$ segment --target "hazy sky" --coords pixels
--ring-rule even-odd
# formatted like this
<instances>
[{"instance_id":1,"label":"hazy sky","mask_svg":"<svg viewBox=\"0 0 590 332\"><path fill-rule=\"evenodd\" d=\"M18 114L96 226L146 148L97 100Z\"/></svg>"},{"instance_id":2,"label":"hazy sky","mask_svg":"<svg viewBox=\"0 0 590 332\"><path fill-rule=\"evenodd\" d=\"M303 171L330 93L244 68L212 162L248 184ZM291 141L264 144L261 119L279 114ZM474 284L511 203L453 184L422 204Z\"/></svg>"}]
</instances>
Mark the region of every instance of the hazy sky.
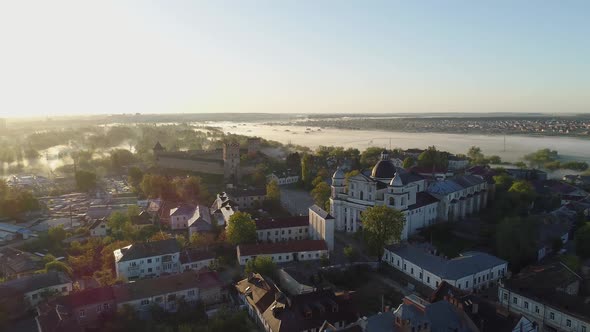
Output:
<instances>
[{"instance_id":1,"label":"hazy sky","mask_svg":"<svg viewBox=\"0 0 590 332\"><path fill-rule=\"evenodd\" d=\"M218 1L104 1L45 1L8 0L0 2L0 114L7 116L108 113L211 112L478 112L506 111L551 112L590 112L590 1L475 1L471 0L395 1Z\"/></svg>"}]
</instances>

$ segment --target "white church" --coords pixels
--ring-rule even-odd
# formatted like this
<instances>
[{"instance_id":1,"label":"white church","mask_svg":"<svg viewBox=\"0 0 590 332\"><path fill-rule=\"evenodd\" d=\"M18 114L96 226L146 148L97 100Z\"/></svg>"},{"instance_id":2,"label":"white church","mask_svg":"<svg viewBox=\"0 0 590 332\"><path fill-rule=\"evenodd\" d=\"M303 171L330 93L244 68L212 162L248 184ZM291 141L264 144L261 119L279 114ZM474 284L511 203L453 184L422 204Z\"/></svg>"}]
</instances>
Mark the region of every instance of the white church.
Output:
<instances>
[{"instance_id":1,"label":"white church","mask_svg":"<svg viewBox=\"0 0 590 332\"><path fill-rule=\"evenodd\" d=\"M381 205L386 205L401 211L406 215L406 222L400 239L404 240L421 228L426 227L438 221L451 221L460 219L470 214L475 213L486 206L488 184L482 177L471 175L466 175L440 181L430 180L396 166L389 158L387 151L383 151L380 159L371 171L367 170L349 178L347 184L344 172L338 167L332 178L332 189L330 201L330 213L335 219L336 231L355 232L362 228L361 216L363 211L369 207Z\"/></svg>"}]
</instances>

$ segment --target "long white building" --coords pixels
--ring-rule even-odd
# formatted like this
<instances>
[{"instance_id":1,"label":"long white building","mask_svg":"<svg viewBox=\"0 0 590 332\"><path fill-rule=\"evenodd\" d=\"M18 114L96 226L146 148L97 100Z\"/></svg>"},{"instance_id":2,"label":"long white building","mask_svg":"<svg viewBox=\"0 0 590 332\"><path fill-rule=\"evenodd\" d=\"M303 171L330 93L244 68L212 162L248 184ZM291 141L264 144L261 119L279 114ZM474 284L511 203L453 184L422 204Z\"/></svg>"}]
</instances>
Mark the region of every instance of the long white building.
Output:
<instances>
[{"instance_id":1,"label":"long white building","mask_svg":"<svg viewBox=\"0 0 590 332\"><path fill-rule=\"evenodd\" d=\"M344 172L339 168L332 176L332 191L330 201L330 214L334 217L336 230L350 232L355 232L362 228L361 217L363 211L370 207L384 205L394 208L403 212L406 218L406 223L401 235L401 239L406 239L421 228L431 225L439 220L455 220L477 212L486 205L487 197L487 183L483 178L476 176L461 176L446 180L427 182L426 178L398 167L390 160L387 152L383 151L380 159L370 172L364 171L350 178L346 182Z\"/></svg>"},{"instance_id":2,"label":"long white building","mask_svg":"<svg viewBox=\"0 0 590 332\"><path fill-rule=\"evenodd\" d=\"M385 247L383 261L400 271L415 279L419 282L435 290L443 280L460 289L469 290L486 288L495 284L507 273L507 262L490 254L474 251L465 252L454 258L448 259L435 255L432 248L427 245L420 245L402 244Z\"/></svg>"}]
</instances>

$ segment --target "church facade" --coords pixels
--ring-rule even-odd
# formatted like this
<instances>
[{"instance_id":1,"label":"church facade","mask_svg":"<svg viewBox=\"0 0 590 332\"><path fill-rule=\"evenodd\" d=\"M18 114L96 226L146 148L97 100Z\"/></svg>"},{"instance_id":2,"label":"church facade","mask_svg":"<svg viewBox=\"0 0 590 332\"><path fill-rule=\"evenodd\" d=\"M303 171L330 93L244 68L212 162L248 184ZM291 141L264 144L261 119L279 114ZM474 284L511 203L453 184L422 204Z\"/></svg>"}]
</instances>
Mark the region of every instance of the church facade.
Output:
<instances>
[{"instance_id":1,"label":"church facade","mask_svg":"<svg viewBox=\"0 0 590 332\"><path fill-rule=\"evenodd\" d=\"M477 212L486 205L482 201L488 197L477 193L483 192L487 185L486 181L476 176L470 176L469 182L461 177L440 181L429 181L424 177L398 167L390 160L387 152L383 151L381 158L370 172L364 171L350 178L346 182L344 171L337 169L332 178L332 189L330 201L330 212L335 219L336 231L355 232L362 228L361 218L363 211L370 207L384 205L394 208L403 212L406 218L406 222L401 237L403 241L420 229L431 225L439 221L456 220L469 214ZM435 185L456 189L460 186L461 190L452 192L432 190Z\"/></svg>"}]
</instances>

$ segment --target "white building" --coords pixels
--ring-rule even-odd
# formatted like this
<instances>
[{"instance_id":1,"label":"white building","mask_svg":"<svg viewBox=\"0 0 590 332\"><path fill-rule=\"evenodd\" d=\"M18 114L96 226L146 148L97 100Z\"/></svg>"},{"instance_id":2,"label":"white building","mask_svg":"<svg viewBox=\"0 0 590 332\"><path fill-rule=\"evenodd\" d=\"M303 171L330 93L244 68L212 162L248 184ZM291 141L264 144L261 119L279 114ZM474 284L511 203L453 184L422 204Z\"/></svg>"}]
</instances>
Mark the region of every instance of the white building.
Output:
<instances>
[{"instance_id":1,"label":"white building","mask_svg":"<svg viewBox=\"0 0 590 332\"><path fill-rule=\"evenodd\" d=\"M469 160L465 158L458 158L460 157L450 155L449 157L448 155L448 168L453 171L460 170L467 168L469 165Z\"/></svg>"},{"instance_id":2,"label":"white building","mask_svg":"<svg viewBox=\"0 0 590 332\"><path fill-rule=\"evenodd\" d=\"M118 249L113 252L115 258L117 278L122 278L126 280L149 277L158 277L162 274L167 273L178 273L180 270L180 248L176 239L169 239L165 240L148 242L142 242L134 244Z\"/></svg>"},{"instance_id":3,"label":"white building","mask_svg":"<svg viewBox=\"0 0 590 332\"><path fill-rule=\"evenodd\" d=\"M507 262L501 259L486 253L473 251L463 253L455 258L447 259L433 254L433 249L426 245L401 244L386 247L384 251L383 260L396 269L408 275L432 289L436 289L441 282L445 281L451 285L464 290L482 289L495 284L507 271Z\"/></svg>"},{"instance_id":4,"label":"white building","mask_svg":"<svg viewBox=\"0 0 590 332\"><path fill-rule=\"evenodd\" d=\"M370 173L363 172L348 179L348 184L345 184L345 175L341 169L337 169L332 178L332 191L330 201L330 214L334 217L336 230L350 232L356 232L362 227L361 214L367 208L380 205L384 205L394 208L403 212L406 218L406 222L401 237L406 239L417 230L435 223L437 218L437 212L438 200L425 191L427 183L423 177L396 167L390 160L387 152L383 151L381 159L374 167Z\"/></svg>"},{"instance_id":5,"label":"white building","mask_svg":"<svg viewBox=\"0 0 590 332\"><path fill-rule=\"evenodd\" d=\"M330 251L334 251L334 229L335 227L334 218L328 213L315 204L309 208L309 219L310 239L315 240L324 240L326 243Z\"/></svg>"},{"instance_id":6,"label":"white building","mask_svg":"<svg viewBox=\"0 0 590 332\"><path fill-rule=\"evenodd\" d=\"M283 263L297 261L318 260L323 257L328 257L328 248L325 241L321 240L297 240L293 241L272 243L250 244L245 244L237 246L237 257L240 265L246 265L247 262L259 257L270 257L275 263Z\"/></svg>"},{"instance_id":7,"label":"white building","mask_svg":"<svg viewBox=\"0 0 590 332\"><path fill-rule=\"evenodd\" d=\"M256 221L257 235L258 242L269 242L269 243L308 239L317 240L325 240L331 252L334 247L334 218L328 213L316 205L309 207L309 216L298 216Z\"/></svg>"},{"instance_id":8,"label":"white building","mask_svg":"<svg viewBox=\"0 0 590 332\"><path fill-rule=\"evenodd\" d=\"M448 221L453 221L464 218L468 215L476 213L487 206L488 196L488 183L481 177L474 175L465 175L442 181L432 182L428 187L428 192L439 200L438 209L438 216L441 220Z\"/></svg>"},{"instance_id":9,"label":"white building","mask_svg":"<svg viewBox=\"0 0 590 332\"><path fill-rule=\"evenodd\" d=\"M90 235L94 237L103 237L107 236L108 230L109 230L106 218L101 218L103 219L98 219L93 222L89 228L90 232Z\"/></svg>"},{"instance_id":10,"label":"white building","mask_svg":"<svg viewBox=\"0 0 590 332\"><path fill-rule=\"evenodd\" d=\"M172 230L184 229L188 229L188 221L193 215L195 211L195 207L191 205L186 204L182 204L174 208L170 209L170 225Z\"/></svg>"},{"instance_id":11,"label":"white building","mask_svg":"<svg viewBox=\"0 0 590 332\"><path fill-rule=\"evenodd\" d=\"M237 204L240 209L249 209L254 208L261 205L266 198L266 188L264 187L262 188L230 188L224 193L229 199Z\"/></svg>"},{"instance_id":12,"label":"white building","mask_svg":"<svg viewBox=\"0 0 590 332\"><path fill-rule=\"evenodd\" d=\"M213 230L214 226L212 223L214 222L219 225L224 225L221 220L213 219L211 217L209 208L203 205L198 205L194 210L192 215L187 222L187 224L189 231L189 237L196 233L209 232Z\"/></svg>"},{"instance_id":13,"label":"white building","mask_svg":"<svg viewBox=\"0 0 590 332\"><path fill-rule=\"evenodd\" d=\"M285 173L275 174L277 173L271 173L271 174L267 176L267 182L269 182L276 181L279 186L293 184L297 183L299 180L299 175L295 174Z\"/></svg>"},{"instance_id":14,"label":"white building","mask_svg":"<svg viewBox=\"0 0 590 332\"><path fill-rule=\"evenodd\" d=\"M590 304L579 293L581 278L561 263L554 263L546 266L535 266L527 269L510 279L503 280L498 289L498 297L500 305L513 313L524 315L530 320L535 321L540 327L540 331L547 331L590 332Z\"/></svg>"},{"instance_id":15,"label":"white building","mask_svg":"<svg viewBox=\"0 0 590 332\"><path fill-rule=\"evenodd\" d=\"M186 249L181 251L180 255L181 271L195 270L197 271L203 268L208 267L215 261L215 252L211 251L192 249Z\"/></svg>"}]
</instances>

